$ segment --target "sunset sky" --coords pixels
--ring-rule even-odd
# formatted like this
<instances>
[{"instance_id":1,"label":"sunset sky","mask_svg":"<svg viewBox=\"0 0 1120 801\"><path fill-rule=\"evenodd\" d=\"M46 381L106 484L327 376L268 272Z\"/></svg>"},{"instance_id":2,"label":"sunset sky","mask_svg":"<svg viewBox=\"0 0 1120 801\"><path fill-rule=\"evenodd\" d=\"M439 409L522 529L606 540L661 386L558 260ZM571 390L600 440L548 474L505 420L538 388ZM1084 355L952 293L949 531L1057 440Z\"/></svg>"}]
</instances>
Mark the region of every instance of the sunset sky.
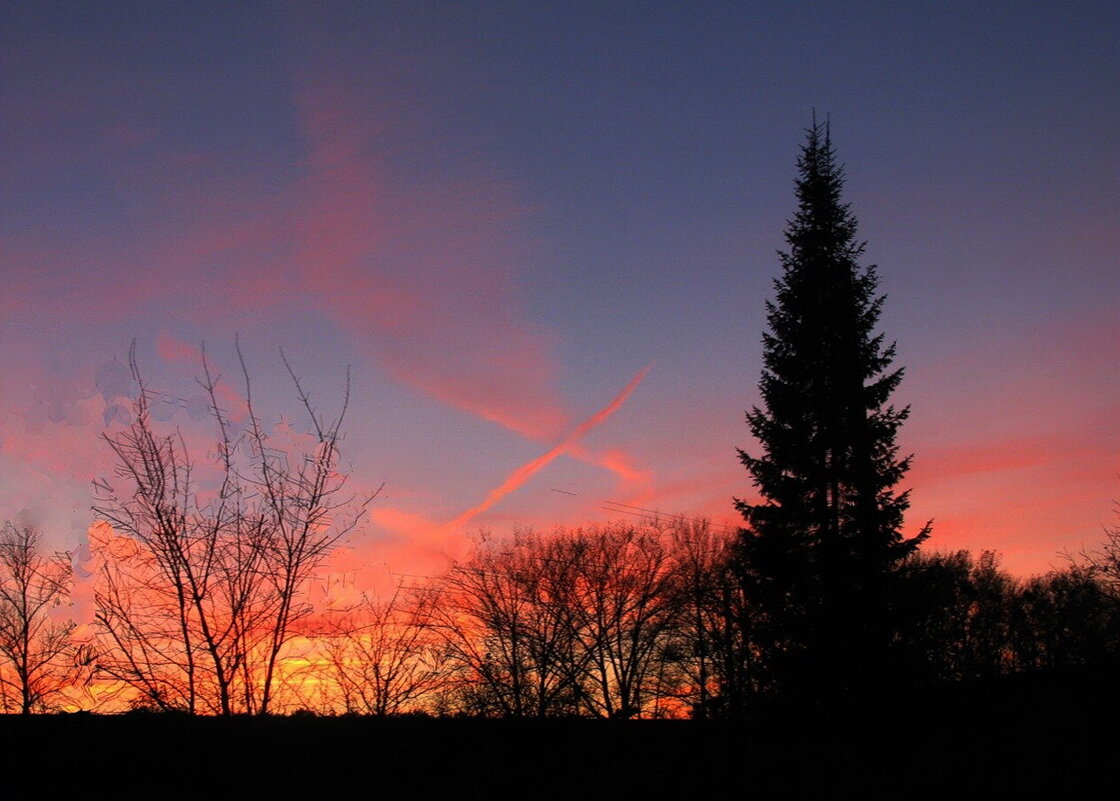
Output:
<instances>
[{"instance_id":1,"label":"sunset sky","mask_svg":"<svg viewBox=\"0 0 1120 801\"><path fill-rule=\"evenodd\" d=\"M79 552L91 522L91 481L114 469L101 434L121 431L133 390L124 367L132 339L148 383L180 400L160 413L199 444L207 434L198 355L201 342L224 377L233 413L243 394L233 340L240 337L260 412L281 433L307 425L278 352L281 347L324 413L339 405L347 364L353 381L343 447L357 493L386 485L334 566L340 573L432 575L462 550L464 533L621 519L640 508L736 524L732 497L755 497L734 448L753 448L743 413L756 402L765 312L793 199L796 156L812 113L831 115L833 141L849 175L845 191L888 296L881 324L907 373L895 400L912 408L900 442L914 457L910 533L934 517L933 549L997 549L1013 573L1041 572L1062 563L1059 552L1098 544L1120 498L1120 13L1117 3L73 3L8 3L0 15L0 518L41 526L53 544Z\"/></svg>"}]
</instances>

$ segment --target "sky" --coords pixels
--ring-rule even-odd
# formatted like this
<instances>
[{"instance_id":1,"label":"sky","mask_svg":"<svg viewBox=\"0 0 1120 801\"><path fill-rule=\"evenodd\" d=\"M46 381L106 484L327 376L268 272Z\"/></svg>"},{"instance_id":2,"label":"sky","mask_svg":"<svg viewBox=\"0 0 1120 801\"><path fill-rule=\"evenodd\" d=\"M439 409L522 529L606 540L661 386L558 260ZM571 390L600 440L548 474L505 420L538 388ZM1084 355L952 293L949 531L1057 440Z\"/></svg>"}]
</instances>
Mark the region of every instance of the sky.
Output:
<instances>
[{"instance_id":1,"label":"sky","mask_svg":"<svg viewBox=\"0 0 1120 801\"><path fill-rule=\"evenodd\" d=\"M380 492L332 565L343 582L438 573L479 533L679 514L734 528L733 498L757 497L735 450L754 448L743 414L758 402L762 330L793 198L796 157L813 114L828 115L849 201L887 297L880 325L906 374L894 400L912 408L899 443L913 458L908 534L934 519L930 549L997 549L1008 570L1024 576L1064 565L1062 554L1099 544L1120 500L1120 7L1113 3L642 2L630 3L47 3L4 3L0 13L0 517L40 527L52 545L82 553L93 517L92 481L114 475L105 439L123 431L136 390L126 367L131 342L147 383L176 400L159 411L160 424L181 429L202 463L212 434L197 377L203 343L234 418L245 401L235 341L248 364L256 408L281 441L297 442L309 423L280 356L281 349L322 413L337 413L351 369L343 455L353 493Z\"/></svg>"}]
</instances>

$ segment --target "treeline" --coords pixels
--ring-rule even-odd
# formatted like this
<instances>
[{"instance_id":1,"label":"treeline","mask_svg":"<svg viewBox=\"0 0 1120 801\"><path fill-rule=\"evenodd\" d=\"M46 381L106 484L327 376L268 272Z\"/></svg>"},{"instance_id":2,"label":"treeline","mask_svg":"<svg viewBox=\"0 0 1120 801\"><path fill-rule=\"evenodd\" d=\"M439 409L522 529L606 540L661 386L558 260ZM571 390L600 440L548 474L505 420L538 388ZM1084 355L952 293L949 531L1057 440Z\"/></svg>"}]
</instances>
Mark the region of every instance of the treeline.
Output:
<instances>
[{"instance_id":1,"label":"treeline","mask_svg":"<svg viewBox=\"0 0 1120 801\"><path fill-rule=\"evenodd\" d=\"M190 625L177 632L161 623L159 638L143 627L176 612L178 591L169 583L159 604L151 595L127 632L109 612L104 577L116 575L139 554L120 550L99 585L96 633L78 647L72 625L52 618L69 593L68 561L39 553L36 532L8 524L0 541L0 699L6 712L41 711L82 705L104 710L147 709L215 714L308 711L386 716L406 713L525 718L580 717L736 717L793 701L770 683L772 654L756 645L759 622L741 590L739 536L697 521L638 524L618 523L478 540L474 554L434 580L400 588L388 598L367 598L347 610L310 614L284 643L271 674L267 672L273 629L252 634L259 652L231 665L253 690L231 693L217 658L205 659L210 643L193 641ZM874 666L889 692L1068 667L1111 665L1120 655L1120 602L1115 551L1107 548L1046 575L1020 581L1001 569L993 552L914 553L890 574L890 643L885 666ZM235 619L210 616L209 623L234 630ZM263 710L252 700L265 697L266 681L271 704Z\"/></svg>"},{"instance_id":2,"label":"treeline","mask_svg":"<svg viewBox=\"0 0 1120 801\"><path fill-rule=\"evenodd\" d=\"M347 711L367 713L418 710L435 713L514 717L734 717L793 700L771 687L767 652L756 646L758 621L742 591L739 534L718 531L705 522L677 521L642 525L616 524L481 540L473 557L455 566L444 576L370 609L375 638L364 627L340 627L332 653L354 655L354 638L380 646L360 660L332 659L319 681L343 687ZM891 691L1070 667L1107 665L1120 655L1120 600L1115 591L1115 563L1088 559L1042 576L1020 581L999 567L995 553L951 553L914 553L890 577L890 642L886 666L876 666ZM386 627L384 621L395 614L407 625ZM412 632L386 642L386 631Z\"/></svg>"}]
</instances>

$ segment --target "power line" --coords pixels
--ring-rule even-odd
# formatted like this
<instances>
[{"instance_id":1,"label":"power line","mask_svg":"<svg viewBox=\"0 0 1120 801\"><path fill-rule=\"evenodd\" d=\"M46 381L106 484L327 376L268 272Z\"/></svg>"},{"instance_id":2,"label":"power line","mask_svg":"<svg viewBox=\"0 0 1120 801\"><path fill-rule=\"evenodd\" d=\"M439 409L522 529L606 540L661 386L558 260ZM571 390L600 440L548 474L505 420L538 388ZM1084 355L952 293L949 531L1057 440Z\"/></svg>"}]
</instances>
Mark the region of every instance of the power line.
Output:
<instances>
[{"instance_id":1,"label":"power line","mask_svg":"<svg viewBox=\"0 0 1120 801\"><path fill-rule=\"evenodd\" d=\"M657 520L665 518L698 524L705 524L722 529L727 533L734 533L737 529L727 524L712 521L707 518L691 516L679 513L669 513L609 500L604 500L601 508L607 511L618 512L629 514L646 519Z\"/></svg>"}]
</instances>

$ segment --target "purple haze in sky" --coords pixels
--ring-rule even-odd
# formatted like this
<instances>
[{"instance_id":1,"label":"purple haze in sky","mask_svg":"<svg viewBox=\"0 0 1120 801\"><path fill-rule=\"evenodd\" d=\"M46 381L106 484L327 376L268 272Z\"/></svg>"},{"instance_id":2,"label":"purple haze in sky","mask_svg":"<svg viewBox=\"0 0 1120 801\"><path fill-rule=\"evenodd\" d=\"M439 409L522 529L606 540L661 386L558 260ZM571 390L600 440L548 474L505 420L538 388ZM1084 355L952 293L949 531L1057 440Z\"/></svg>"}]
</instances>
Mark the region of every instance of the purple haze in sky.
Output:
<instances>
[{"instance_id":1,"label":"purple haze in sky","mask_svg":"<svg viewBox=\"0 0 1120 801\"><path fill-rule=\"evenodd\" d=\"M240 337L261 413L283 433L306 425L277 349L282 348L323 411L339 405L346 365L354 375L344 450L356 492L386 486L341 563L345 569L437 572L472 530L585 523L649 509L736 524L731 498L753 493L734 448L752 448L743 412L756 402L765 311L793 198L796 155L812 113L831 115L833 140L848 172L846 192L888 297L881 324L907 373L896 400L913 406L900 441L914 456L911 530L935 517L931 548L997 548L1015 573L1043 572L1066 551L1096 544L1120 497L1120 145L1120 8L1114 3L150 3L9 4L0 27L0 332L0 516L40 525L58 547L79 548L91 523L91 480L113 472L101 435L129 424L135 388L125 366L132 339L148 383L168 394L152 414L181 428L205 457L207 401L198 383L200 343L225 379L223 400L235 416L244 399L233 339Z\"/></svg>"}]
</instances>

